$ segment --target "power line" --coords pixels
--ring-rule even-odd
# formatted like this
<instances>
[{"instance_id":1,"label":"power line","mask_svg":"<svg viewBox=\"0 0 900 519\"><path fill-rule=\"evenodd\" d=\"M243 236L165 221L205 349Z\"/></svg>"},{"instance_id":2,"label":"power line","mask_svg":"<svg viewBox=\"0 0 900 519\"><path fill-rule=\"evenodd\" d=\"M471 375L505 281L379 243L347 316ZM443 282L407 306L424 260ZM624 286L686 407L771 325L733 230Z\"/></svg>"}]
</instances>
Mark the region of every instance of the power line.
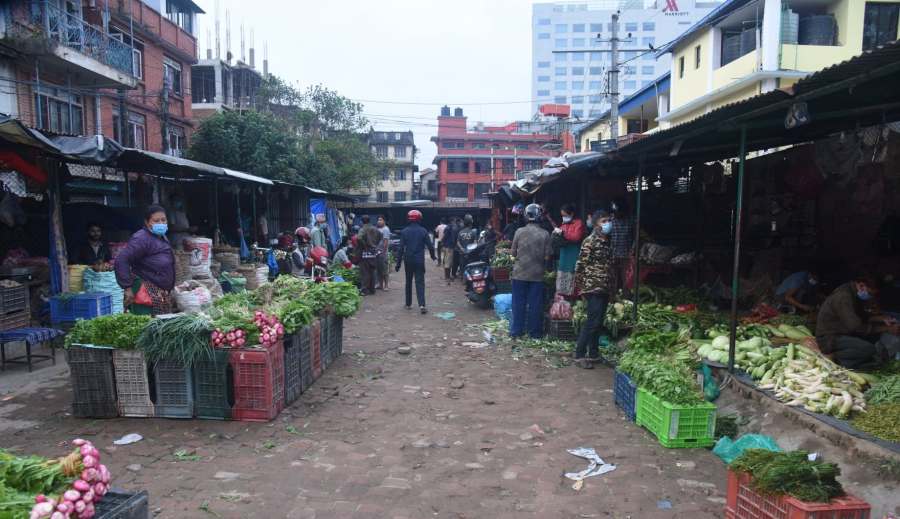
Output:
<instances>
[{"instance_id":1,"label":"power line","mask_svg":"<svg viewBox=\"0 0 900 519\"><path fill-rule=\"evenodd\" d=\"M408 105L437 106L475 106L498 105L521 104L528 104L536 102L538 100L516 101L477 102L469 102L465 103L457 102L448 102L444 101L440 102L422 102L400 101L371 100L369 99L351 99L351 101L362 103L385 104Z\"/></svg>"}]
</instances>

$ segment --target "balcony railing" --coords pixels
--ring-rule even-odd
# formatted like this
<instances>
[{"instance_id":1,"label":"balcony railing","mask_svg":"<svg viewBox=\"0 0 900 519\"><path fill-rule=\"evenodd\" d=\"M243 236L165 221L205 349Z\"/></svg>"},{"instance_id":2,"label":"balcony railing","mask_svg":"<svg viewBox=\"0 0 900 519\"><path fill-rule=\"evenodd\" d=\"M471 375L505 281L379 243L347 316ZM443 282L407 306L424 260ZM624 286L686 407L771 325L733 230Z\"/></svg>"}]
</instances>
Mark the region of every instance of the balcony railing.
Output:
<instances>
[{"instance_id":1,"label":"balcony railing","mask_svg":"<svg viewBox=\"0 0 900 519\"><path fill-rule=\"evenodd\" d=\"M79 52L129 75L133 74L132 51L130 46L106 33L102 28L94 26L88 23L79 16L71 14L52 4L47 0L32 2L32 20L35 25L42 27L47 36L53 41Z\"/></svg>"}]
</instances>

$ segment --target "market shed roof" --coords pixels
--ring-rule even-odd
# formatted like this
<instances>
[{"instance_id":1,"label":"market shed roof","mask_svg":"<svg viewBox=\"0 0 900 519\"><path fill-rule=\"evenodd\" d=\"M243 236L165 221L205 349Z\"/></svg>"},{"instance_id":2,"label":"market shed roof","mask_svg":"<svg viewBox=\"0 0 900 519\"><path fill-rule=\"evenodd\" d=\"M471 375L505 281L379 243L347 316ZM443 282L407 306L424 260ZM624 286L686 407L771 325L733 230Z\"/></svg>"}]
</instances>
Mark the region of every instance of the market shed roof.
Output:
<instances>
[{"instance_id":1,"label":"market shed roof","mask_svg":"<svg viewBox=\"0 0 900 519\"><path fill-rule=\"evenodd\" d=\"M101 137L93 136L85 137L81 136L47 135L38 130L27 127L20 120L0 114L0 141L13 146L19 145L28 147L47 155L63 160L69 160L92 165L103 164L119 155L122 151L122 147L115 141Z\"/></svg>"},{"instance_id":2,"label":"market shed roof","mask_svg":"<svg viewBox=\"0 0 900 519\"><path fill-rule=\"evenodd\" d=\"M117 167L130 171L135 171L162 176L174 177L179 176L214 178L219 177L224 177L267 185L274 184L271 180L241 172L179 157L143 150L126 147L115 161Z\"/></svg>"}]
</instances>

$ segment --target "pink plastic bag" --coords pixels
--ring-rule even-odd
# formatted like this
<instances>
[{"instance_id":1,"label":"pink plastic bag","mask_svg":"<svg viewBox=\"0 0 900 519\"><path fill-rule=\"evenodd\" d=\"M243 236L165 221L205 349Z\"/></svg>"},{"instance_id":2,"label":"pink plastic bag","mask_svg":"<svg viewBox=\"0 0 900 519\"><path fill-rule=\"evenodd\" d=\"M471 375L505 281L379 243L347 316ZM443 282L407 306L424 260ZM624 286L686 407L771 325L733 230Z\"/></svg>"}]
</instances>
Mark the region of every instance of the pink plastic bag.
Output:
<instances>
[{"instance_id":1,"label":"pink plastic bag","mask_svg":"<svg viewBox=\"0 0 900 519\"><path fill-rule=\"evenodd\" d=\"M550 318L554 320L571 320L573 316L572 308L569 302L564 299L562 295L556 295L549 311Z\"/></svg>"}]
</instances>

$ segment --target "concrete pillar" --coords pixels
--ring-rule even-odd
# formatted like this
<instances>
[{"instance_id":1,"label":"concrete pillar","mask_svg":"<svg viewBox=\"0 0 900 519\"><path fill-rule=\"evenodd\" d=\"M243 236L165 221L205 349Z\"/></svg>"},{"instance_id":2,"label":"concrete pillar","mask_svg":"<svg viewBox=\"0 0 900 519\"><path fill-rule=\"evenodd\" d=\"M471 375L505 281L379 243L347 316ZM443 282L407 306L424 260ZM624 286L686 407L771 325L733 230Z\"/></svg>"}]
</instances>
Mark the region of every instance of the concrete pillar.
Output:
<instances>
[{"instance_id":1,"label":"concrete pillar","mask_svg":"<svg viewBox=\"0 0 900 519\"><path fill-rule=\"evenodd\" d=\"M775 71L779 69L779 62L781 51L781 44L780 40L781 34L782 0L764 0L764 11L762 27L761 46L761 69L765 71Z\"/></svg>"},{"instance_id":2,"label":"concrete pillar","mask_svg":"<svg viewBox=\"0 0 900 519\"><path fill-rule=\"evenodd\" d=\"M224 97L222 77L222 73L221 62L218 60L216 60L213 66L214 73L215 89L214 103L219 104L224 103Z\"/></svg>"}]
</instances>

